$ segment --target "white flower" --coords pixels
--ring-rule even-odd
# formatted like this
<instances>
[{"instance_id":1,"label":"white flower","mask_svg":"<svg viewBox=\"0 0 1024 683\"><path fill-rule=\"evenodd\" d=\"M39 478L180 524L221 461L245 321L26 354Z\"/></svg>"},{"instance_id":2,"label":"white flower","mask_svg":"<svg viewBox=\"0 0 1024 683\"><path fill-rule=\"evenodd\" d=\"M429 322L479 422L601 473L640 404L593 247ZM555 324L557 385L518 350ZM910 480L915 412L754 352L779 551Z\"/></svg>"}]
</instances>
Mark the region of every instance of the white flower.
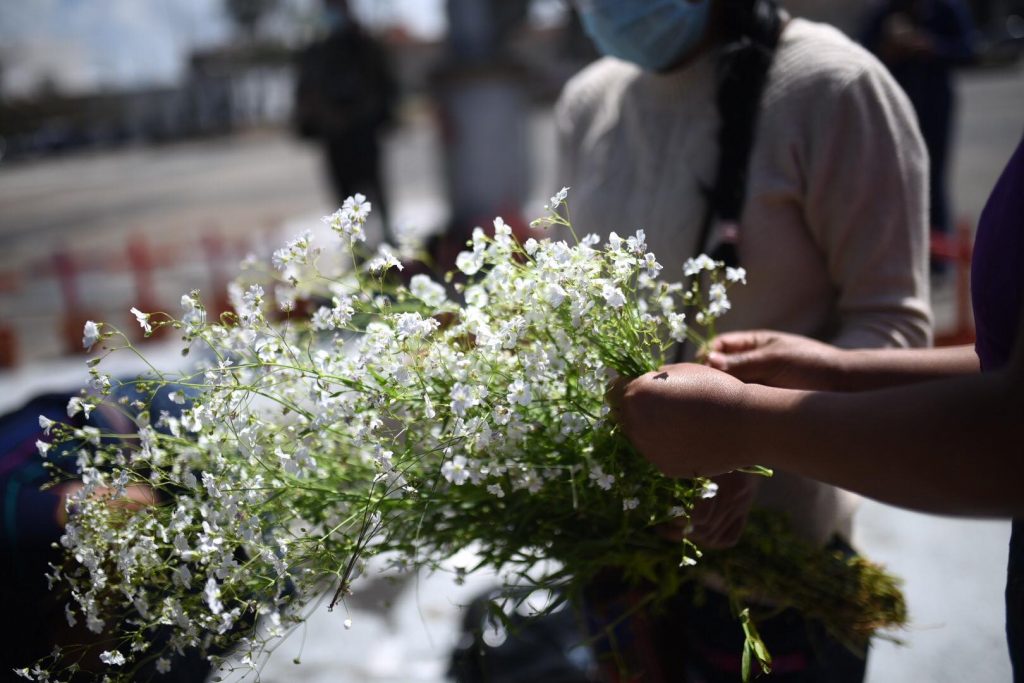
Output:
<instances>
[{"instance_id":1,"label":"white flower","mask_svg":"<svg viewBox=\"0 0 1024 683\"><path fill-rule=\"evenodd\" d=\"M604 473L603 468L598 464L596 463L591 466L589 474L589 478L597 484L602 489L607 491L611 489L616 479L614 475Z\"/></svg>"},{"instance_id":2,"label":"white flower","mask_svg":"<svg viewBox=\"0 0 1024 683\"><path fill-rule=\"evenodd\" d=\"M498 484L491 484L486 487L486 489L489 493L500 499L505 497L504 489Z\"/></svg>"},{"instance_id":3,"label":"white flower","mask_svg":"<svg viewBox=\"0 0 1024 683\"><path fill-rule=\"evenodd\" d=\"M344 629L348 630L352 628L352 621L350 618L346 618L343 623Z\"/></svg>"},{"instance_id":4,"label":"white flower","mask_svg":"<svg viewBox=\"0 0 1024 683\"><path fill-rule=\"evenodd\" d=\"M725 285L721 283L713 283L709 289L709 300L708 313L713 317L718 317L722 315L730 309L731 305L727 295L727 291Z\"/></svg>"},{"instance_id":5,"label":"white flower","mask_svg":"<svg viewBox=\"0 0 1024 683\"><path fill-rule=\"evenodd\" d=\"M220 600L220 587L215 578L211 576L208 580L203 591L204 600L207 604L214 615L220 615L223 611L223 606Z\"/></svg>"},{"instance_id":6,"label":"white flower","mask_svg":"<svg viewBox=\"0 0 1024 683\"><path fill-rule=\"evenodd\" d=\"M275 287L274 296L278 302L279 310L286 313L294 311L296 306L295 290L291 288L278 285Z\"/></svg>"},{"instance_id":7,"label":"white flower","mask_svg":"<svg viewBox=\"0 0 1024 683\"><path fill-rule=\"evenodd\" d=\"M457 381L453 386L450 392L450 403L452 412L462 418L468 410L480 404L480 399L478 388L467 385Z\"/></svg>"},{"instance_id":8,"label":"white flower","mask_svg":"<svg viewBox=\"0 0 1024 683\"><path fill-rule=\"evenodd\" d=\"M104 651L99 656L100 661L105 664L113 666L120 666L125 664L126 660L123 654L116 650L114 651Z\"/></svg>"},{"instance_id":9,"label":"white flower","mask_svg":"<svg viewBox=\"0 0 1024 683\"><path fill-rule=\"evenodd\" d=\"M333 298L333 308L322 306L313 315L311 321L312 327L317 330L329 330L343 328L349 323L355 311L351 297L342 296Z\"/></svg>"},{"instance_id":10,"label":"white flower","mask_svg":"<svg viewBox=\"0 0 1024 683\"><path fill-rule=\"evenodd\" d=\"M507 393L507 400L511 403L515 403L521 406L528 406L532 400L532 391L530 385L521 378L517 378L509 385Z\"/></svg>"},{"instance_id":11,"label":"white flower","mask_svg":"<svg viewBox=\"0 0 1024 683\"><path fill-rule=\"evenodd\" d=\"M88 629L93 633L97 634L102 633L106 622L95 615L95 614L91 612L86 615L86 624Z\"/></svg>"},{"instance_id":12,"label":"white flower","mask_svg":"<svg viewBox=\"0 0 1024 683\"><path fill-rule=\"evenodd\" d=\"M644 254L647 248L645 231L641 229L637 229L635 235L627 239L627 248L634 253L638 255Z\"/></svg>"},{"instance_id":13,"label":"white flower","mask_svg":"<svg viewBox=\"0 0 1024 683\"><path fill-rule=\"evenodd\" d=\"M475 251L471 252L464 251L459 253L456 259L456 267L462 272L467 275L474 275L483 267L483 253Z\"/></svg>"},{"instance_id":14,"label":"white flower","mask_svg":"<svg viewBox=\"0 0 1024 683\"><path fill-rule=\"evenodd\" d=\"M287 473L293 475L298 474L299 470L298 462L289 454L279 447L275 449L274 453L277 457L283 470Z\"/></svg>"},{"instance_id":15,"label":"white flower","mask_svg":"<svg viewBox=\"0 0 1024 683\"><path fill-rule=\"evenodd\" d=\"M198 298L198 292L195 291L188 295L183 295L181 299L181 305L185 311L181 321L193 330L204 323L206 319L206 314Z\"/></svg>"},{"instance_id":16,"label":"white flower","mask_svg":"<svg viewBox=\"0 0 1024 683\"><path fill-rule=\"evenodd\" d=\"M172 579L174 585L180 586L186 589L191 589L192 574L187 565L181 565L173 570Z\"/></svg>"},{"instance_id":17,"label":"white flower","mask_svg":"<svg viewBox=\"0 0 1024 683\"><path fill-rule=\"evenodd\" d=\"M553 210L563 203L566 200L568 192L571 189L568 187L564 187L550 198L549 208Z\"/></svg>"},{"instance_id":18,"label":"white flower","mask_svg":"<svg viewBox=\"0 0 1024 683\"><path fill-rule=\"evenodd\" d=\"M640 502L638 498L632 497L623 499L622 506L624 511L629 511L635 509L639 506Z\"/></svg>"},{"instance_id":19,"label":"white flower","mask_svg":"<svg viewBox=\"0 0 1024 683\"><path fill-rule=\"evenodd\" d=\"M309 263L312 257L318 252L312 247L313 235L311 231L307 230L281 248L275 251L272 256L272 264L280 271L284 271L291 265L301 265ZM332 217L324 217L323 222L328 222Z\"/></svg>"},{"instance_id":20,"label":"white flower","mask_svg":"<svg viewBox=\"0 0 1024 683\"><path fill-rule=\"evenodd\" d=\"M171 672L171 663L169 659L165 658L157 658L155 665L156 671L161 674L165 674Z\"/></svg>"},{"instance_id":21,"label":"white flower","mask_svg":"<svg viewBox=\"0 0 1024 683\"><path fill-rule=\"evenodd\" d=\"M372 209L372 205L363 194L358 193L345 199L343 203L342 210L352 221L365 222L369 215Z\"/></svg>"},{"instance_id":22,"label":"white flower","mask_svg":"<svg viewBox=\"0 0 1024 683\"><path fill-rule=\"evenodd\" d=\"M565 289L556 283L549 285L548 286L545 293L546 299L549 305L553 308L558 308L568 295Z\"/></svg>"},{"instance_id":23,"label":"white flower","mask_svg":"<svg viewBox=\"0 0 1024 683\"><path fill-rule=\"evenodd\" d=\"M40 415L38 419L39 427L43 430L45 435L49 435L54 424L54 421L50 419L43 415Z\"/></svg>"},{"instance_id":24,"label":"white flower","mask_svg":"<svg viewBox=\"0 0 1024 683\"><path fill-rule=\"evenodd\" d=\"M136 318L139 324L146 334L149 334L153 331L149 321L150 314L145 313L134 307L129 310Z\"/></svg>"},{"instance_id":25,"label":"white flower","mask_svg":"<svg viewBox=\"0 0 1024 683\"><path fill-rule=\"evenodd\" d=\"M189 546L186 538L183 534L179 533L175 537L173 543L176 552L186 560L190 559L194 555Z\"/></svg>"},{"instance_id":26,"label":"white flower","mask_svg":"<svg viewBox=\"0 0 1024 683\"><path fill-rule=\"evenodd\" d=\"M426 275L418 274L413 276L410 282L409 289L411 294L422 301L428 306L434 308L440 307L446 301L446 293L444 287Z\"/></svg>"},{"instance_id":27,"label":"white flower","mask_svg":"<svg viewBox=\"0 0 1024 683\"><path fill-rule=\"evenodd\" d=\"M626 303L626 299L621 289L611 284L604 284L602 291L602 295L608 305L614 308L620 308Z\"/></svg>"},{"instance_id":28,"label":"white flower","mask_svg":"<svg viewBox=\"0 0 1024 683\"><path fill-rule=\"evenodd\" d=\"M365 241L366 237L363 227L372 208L371 204L366 201L366 197L361 194L357 194L345 200L341 209L328 216L321 218L322 222L329 226L334 232L347 241L350 246L358 242Z\"/></svg>"},{"instance_id":29,"label":"white flower","mask_svg":"<svg viewBox=\"0 0 1024 683\"><path fill-rule=\"evenodd\" d=\"M702 499L710 499L716 496L719 489L719 485L712 481L707 481L702 488L700 495Z\"/></svg>"},{"instance_id":30,"label":"white flower","mask_svg":"<svg viewBox=\"0 0 1024 683\"><path fill-rule=\"evenodd\" d=\"M428 318L424 319L419 313L403 313L395 316L395 326L398 339L403 340L411 338L420 338L427 337L440 326L439 321L433 318Z\"/></svg>"},{"instance_id":31,"label":"white flower","mask_svg":"<svg viewBox=\"0 0 1024 683\"><path fill-rule=\"evenodd\" d=\"M186 402L186 397L183 391L179 390L168 393L168 399L174 403L178 405L184 405Z\"/></svg>"},{"instance_id":32,"label":"white flower","mask_svg":"<svg viewBox=\"0 0 1024 683\"><path fill-rule=\"evenodd\" d=\"M713 271L717 267L717 263L707 255L702 254L697 257L688 259L684 264L683 269L686 276L693 276L698 274L703 270Z\"/></svg>"},{"instance_id":33,"label":"white flower","mask_svg":"<svg viewBox=\"0 0 1024 683\"><path fill-rule=\"evenodd\" d=\"M746 270L741 267L726 267L726 278L729 282L746 284Z\"/></svg>"},{"instance_id":34,"label":"white flower","mask_svg":"<svg viewBox=\"0 0 1024 683\"><path fill-rule=\"evenodd\" d=\"M657 262L655 255L652 253L648 253L644 255L644 260L643 264L646 270L647 275L652 278L656 278L663 268L661 264Z\"/></svg>"},{"instance_id":35,"label":"white flower","mask_svg":"<svg viewBox=\"0 0 1024 683\"><path fill-rule=\"evenodd\" d=\"M561 428L560 433L567 436L580 433L584 431L588 424L587 419L583 416L577 413L564 413L561 417Z\"/></svg>"},{"instance_id":36,"label":"white flower","mask_svg":"<svg viewBox=\"0 0 1024 683\"><path fill-rule=\"evenodd\" d=\"M252 326L258 321L261 315L264 297L264 290L259 284L252 285L242 294L240 302L236 306L237 312L242 323L247 326Z\"/></svg>"},{"instance_id":37,"label":"white flower","mask_svg":"<svg viewBox=\"0 0 1024 683\"><path fill-rule=\"evenodd\" d=\"M52 448L52 444L45 442L41 440L37 440L35 444L40 456L45 458L48 451Z\"/></svg>"},{"instance_id":38,"label":"white flower","mask_svg":"<svg viewBox=\"0 0 1024 683\"><path fill-rule=\"evenodd\" d=\"M493 221L495 243L503 247L507 247L511 242L511 238L512 232L511 227L507 225L501 217L496 217Z\"/></svg>"},{"instance_id":39,"label":"white flower","mask_svg":"<svg viewBox=\"0 0 1024 683\"><path fill-rule=\"evenodd\" d=\"M83 346L86 350L90 350L93 345L98 341L101 335L100 330L100 324L90 320L85 322L83 332Z\"/></svg>"},{"instance_id":40,"label":"white flower","mask_svg":"<svg viewBox=\"0 0 1024 683\"><path fill-rule=\"evenodd\" d=\"M69 400L66 411L69 418L75 416L80 412L84 413L85 418L88 419L92 411L95 407L94 405L77 396L73 396Z\"/></svg>"},{"instance_id":41,"label":"white flower","mask_svg":"<svg viewBox=\"0 0 1024 683\"><path fill-rule=\"evenodd\" d=\"M206 490L209 497L214 498L220 498L222 494L219 488L217 479L214 475L207 471L201 473L201 481Z\"/></svg>"},{"instance_id":42,"label":"white flower","mask_svg":"<svg viewBox=\"0 0 1024 683\"><path fill-rule=\"evenodd\" d=\"M383 273L393 267L400 271L405 269L400 260L395 256L388 245L381 245L378 250L378 255L367 264L367 268L370 273Z\"/></svg>"},{"instance_id":43,"label":"white flower","mask_svg":"<svg viewBox=\"0 0 1024 683\"><path fill-rule=\"evenodd\" d=\"M536 493L542 488L544 481L534 470L526 470L521 477L516 483L516 488L525 488L532 494Z\"/></svg>"},{"instance_id":44,"label":"white flower","mask_svg":"<svg viewBox=\"0 0 1024 683\"><path fill-rule=\"evenodd\" d=\"M671 313L667 315L667 320L669 327L669 336L675 341L680 343L686 340L687 331L686 318L685 313Z\"/></svg>"},{"instance_id":45,"label":"white flower","mask_svg":"<svg viewBox=\"0 0 1024 683\"><path fill-rule=\"evenodd\" d=\"M508 407L501 405L494 407L493 416L494 423L499 426L504 426L509 424L512 416L511 410Z\"/></svg>"},{"instance_id":46,"label":"white flower","mask_svg":"<svg viewBox=\"0 0 1024 683\"><path fill-rule=\"evenodd\" d=\"M531 237L527 239L523 246L526 253L530 256L534 256L539 248L539 242L535 239Z\"/></svg>"},{"instance_id":47,"label":"white flower","mask_svg":"<svg viewBox=\"0 0 1024 683\"><path fill-rule=\"evenodd\" d=\"M476 285L465 288L464 298L468 306L479 309L484 309L489 305L490 298L486 290L483 286Z\"/></svg>"},{"instance_id":48,"label":"white flower","mask_svg":"<svg viewBox=\"0 0 1024 683\"><path fill-rule=\"evenodd\" d=\"M448 481L458 486L464 484L468 479L470 475L467 467L468 461L466 457L462 455L456 455L449 459L442 465L441 472L442 476Z\"/></svg>"}]
</instances>

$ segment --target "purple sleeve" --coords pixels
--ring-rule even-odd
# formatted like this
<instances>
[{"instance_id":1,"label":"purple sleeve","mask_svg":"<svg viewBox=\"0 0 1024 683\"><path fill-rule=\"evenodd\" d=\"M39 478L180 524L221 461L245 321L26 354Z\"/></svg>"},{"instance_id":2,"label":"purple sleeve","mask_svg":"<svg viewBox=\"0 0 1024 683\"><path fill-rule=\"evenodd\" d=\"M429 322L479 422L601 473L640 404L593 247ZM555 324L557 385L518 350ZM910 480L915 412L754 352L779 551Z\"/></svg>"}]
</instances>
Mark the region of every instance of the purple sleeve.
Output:
<instances>
[{"instance_id":1,"label":"purple sleeve","mask_svg":"<svg viewBox=\"0 0 1024 683\"><path fill-rule=\"evenodd\" d=\"M972 266L971 283L976 329L976 348L983 370L995 370L1006 364L1011 356L1018 327L1018 319L1024 300L1024 140L1022 140L991 194L979 220Z\"/></svg>"}]
</instances>

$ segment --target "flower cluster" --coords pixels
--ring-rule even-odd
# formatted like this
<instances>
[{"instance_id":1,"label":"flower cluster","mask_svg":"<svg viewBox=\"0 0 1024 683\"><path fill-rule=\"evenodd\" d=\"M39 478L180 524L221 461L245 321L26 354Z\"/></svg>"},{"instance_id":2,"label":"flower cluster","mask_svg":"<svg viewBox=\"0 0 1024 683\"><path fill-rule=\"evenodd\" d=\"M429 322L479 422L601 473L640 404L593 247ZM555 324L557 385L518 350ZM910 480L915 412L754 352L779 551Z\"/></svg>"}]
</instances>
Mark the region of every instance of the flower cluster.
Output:
<instances>
[{"instance_id":1,"label":"flower cluster","mask_svg":"<svg viewBox=\"0 0 1024 683\"><path fill-rule=\"evenodd\" d=\"M82 487L68 502L69 520L62 540L69 560L53 573L71 592L66 615L108 638L102 662L130 679L135 666L158 658L161 671L191 648L215 655L241 643L244 664L255 663L264 643L301 619L303 605L333 584L333 605L343 603L369 556L384 555L396 566L435 568L460 549L470 548L509 580L571 592L608 567L670 587L678 585L679 566L696 564L701 552L690 542L670 543L658 536L657 525L688 513L696 501L715 495L713 482L668 480L635 454L609 417L604 391L615 374L633 376L658 368L676 342L704 344L716 318L729 309L727 288L746 276L703 257L687 263L690 285L662 281L656 257L647 251L643 230L628 237L518 240L499 217L490 234L478 228L457 260L458 274L443 281L416 274L405 285L396 275L401 265L387 247L345 271L321 258L337 246L318 247L307 233L275 253L262 281L236 282L231 291L235 313L209 323L197 291L182 297L183 316L132 311L147 332L166 325L181 331L198 363L189 373L160 373L120 385L92 362L93 386L69 406L69 414L104 404L120 411L136 425L135 433L107 434L51 423L52 441L75 454ZM348 249L360 242L370 205L358 195L325 221ZM127 337L106 324L88 323L84 344L103 343L104 355L131 346ZM567 228L564 190L553 198L545 223ZM140 489L149 493L149 504L122 504ZM165 651L151 652L157 632L167 634ZM308 310L308 317L281 317L281 312ZM39 443L44 458L53 444Z\"/></svg>"}]
</instances>

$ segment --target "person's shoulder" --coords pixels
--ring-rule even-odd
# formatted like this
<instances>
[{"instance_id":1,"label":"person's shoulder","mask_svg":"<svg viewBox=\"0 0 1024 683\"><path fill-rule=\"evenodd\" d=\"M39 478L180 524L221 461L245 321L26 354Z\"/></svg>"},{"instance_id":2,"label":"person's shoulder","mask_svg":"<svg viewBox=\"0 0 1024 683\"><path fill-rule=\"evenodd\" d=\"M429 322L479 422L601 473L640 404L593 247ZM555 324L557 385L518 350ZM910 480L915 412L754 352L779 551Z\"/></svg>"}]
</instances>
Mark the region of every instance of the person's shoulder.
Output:
<instances>
[{"instance_id":1,"label":"person's shoulder","mask_svg":"<svg viewBox=\"0 0 1024 683\"><path fill-rule=\"evenodd\" d=\"M790 21L782 36L772 68L774 81L790 88L838 91L859 80L881 78L886 78L888 72L875 56L838 29L830 25L797 18Z\"/></svg>"},{"instance_id":2,"label":"person's shoulder","mask_svg":"<svg viewBox=\"0 0 1024 683\"><path fill-rule=\"evenodd\" d=\"M610 98L616 98L634 80L642 73L639 68L627 62L609 57L603 57L586 66L568 80L563 89L559 99L561 108L585 109L596 106Z\"/></svg>"}]
</instances>

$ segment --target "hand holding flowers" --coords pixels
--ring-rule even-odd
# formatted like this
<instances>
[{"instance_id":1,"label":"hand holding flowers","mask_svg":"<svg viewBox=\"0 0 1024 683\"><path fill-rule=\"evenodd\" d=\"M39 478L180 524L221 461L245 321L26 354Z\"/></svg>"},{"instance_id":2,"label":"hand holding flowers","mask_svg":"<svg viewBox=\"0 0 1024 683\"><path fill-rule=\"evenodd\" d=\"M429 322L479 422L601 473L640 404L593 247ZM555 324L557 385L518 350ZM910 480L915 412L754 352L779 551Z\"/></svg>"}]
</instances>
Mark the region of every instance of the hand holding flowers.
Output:
<instances>
[{"instance_id":1,"label":"hand holding flowers","mask_svg":"<svg viewBox=\"0 0 1024 683\"><path fill-rule=\"evenodd\" d=\"M616 398L618 420L634 448L668 476L680 478L721 475L752 465L755 460L749 444L743 442L742 415L747 389L742 382L722 372L698 364L685 363L664 366L657 371L647 373L622 385Z\"/></svg>"}]
</instances>

